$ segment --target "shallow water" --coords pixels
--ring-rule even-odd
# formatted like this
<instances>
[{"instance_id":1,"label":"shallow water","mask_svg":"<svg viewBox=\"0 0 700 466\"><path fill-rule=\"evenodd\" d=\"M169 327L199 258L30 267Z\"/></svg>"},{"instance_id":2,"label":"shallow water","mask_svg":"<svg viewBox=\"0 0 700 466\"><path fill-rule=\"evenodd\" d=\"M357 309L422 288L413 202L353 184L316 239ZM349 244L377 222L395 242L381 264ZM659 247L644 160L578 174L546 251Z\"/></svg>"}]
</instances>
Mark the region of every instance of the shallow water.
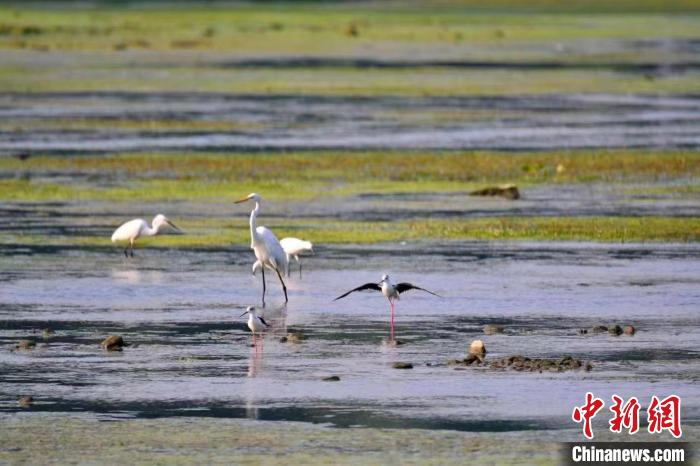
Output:
<instances>
[{"instance_id":1,"label":"shallow water","mask_svg":"<svg viewBox=\"0 0 700 466\"><path fill-rule=\"evenodd\" d=\"M259 352L251 348L242 307L259 303L260 281L248 274L252 253L244 248L209 253L142 250L132 261L115 254L75 250L53 254L7 255L1 260L3 280L0 293L0 413L18 412L17 397L30 393L37 400L31 411L94 413L109 418L192 416L307 421L342 426L411 427L473 431L527 431L547 429L571 429L570 411L590 391L607 400L612 393L638 397L644 406L651 395L679 394L683 400L683 422L695 426L700 420L700 360L697 304L700 300L700 247L693 245L598 245L567 243L516 243L455 242L318 248L317 255L306 260L303 280L294 271L288 280L290 304L280 308L282 296L277 283L269 283L268 307L263 314L274 324ZM490 358L515 354L554 358L570 355L593 363L592 372L529 374L483 368L453 369L446 360L462 357L470 340L483 338ZM351 287L377 279L384 271L444 295L442 299L418 292L409 294L397 304L397 336L405 345L388 347L388 305L377 293L356 294L334 303L331 299ZM599 324L632 324L639 330L635 336L579 335L577 330ZM132 345L120 353L104 353L98 343L108 334L120 334ZM302 330L309 338L301 344L279 342L289 329ZM485 336L480 328L489 322L505 325L506 334ZM39 343L33 351L13 351L15 342L32 337ZM396 370L390 366L397 361L412 362L414 370ZM339 375L341 382L321 382L328 375ZM44 341L43 328L52 328L55 334Z\"/></svg>"},{"instance_id":2,"label":"shallow water","mask_svg":"<svg viewBox=\"0 0 700 466\"><path fill-rule=\"evenodd\" d=\"M56 127L27 131L22 128L0 130L0 154L29 153L108 152L161 150L243 150L330 149L500 149L507 150L615 147L655 148L699 148L700 99L695 96L673 96L586 94L486 97L354 97L286 95L276 96L246 96L212 93L171 93L87 92L83 93L11 94L0 95L0 118L38 126L48 119L87 121L104 120L143 122L158 120L189 122L216 121L248 125L237 130L152 131L146 126L137 130L127 131L108 126L79 130Z\"/></svg>"}]
</instances>

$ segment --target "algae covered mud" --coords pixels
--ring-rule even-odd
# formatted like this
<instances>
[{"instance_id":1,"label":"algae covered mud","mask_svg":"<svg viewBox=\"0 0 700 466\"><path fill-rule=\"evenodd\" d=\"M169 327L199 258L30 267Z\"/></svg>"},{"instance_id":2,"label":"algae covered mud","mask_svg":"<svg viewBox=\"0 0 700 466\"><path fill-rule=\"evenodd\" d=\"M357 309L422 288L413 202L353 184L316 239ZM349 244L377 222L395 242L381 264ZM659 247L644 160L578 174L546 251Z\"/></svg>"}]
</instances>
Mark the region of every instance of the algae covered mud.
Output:
<instances>
[{"instance_id":1,"label":"algae covered mud","mask_svg":"<svg viewBox=\"0 0 700 466\"><path fill-rule=\"evenodd\" d=\"M0 9L0 462L70 462L78 451L84 462L321 462L356 463L523 463L556 464L561 441L583 438L570 413L589 391L609 402L613 393L647 403L651 396L680 395L684 440L697 441L700 435L700 328L697 311L700 300L700 120L697 3L681 1L568 2L500 0L485 7L479 2L237 5L99 4L90 8L20 4ZM260 302L261 280L250 275L248 209L232 203L252 191L264 197L260 221L278 234L313 240L316 254L305 258L303 279L293 266L286 308L277 283L268 281L268 306L262 315L273 324L260 349L252 349L242 310ZM416 292L397 303L397 345L388 344L388 304L379 294L357 294L335 303L330 300L355 285L378 281L383 272L437 292L442 298ZM129 218L151 216L164 213L186 232L137 242L134 259L127 259L108 240L115 227ZM475 338L485 341L487 365L455 365ZM518 199L470 195L486 188L515 183ZM525 371L526 365L502 363L515 355L553 362L536 366L563 370ZM596 439L629 440L610 432L603 414L594 419ZM108 335L121 335L128 345L120 352L102 350L99 343ZM634 335L618 335L615 325L635 327ZM672 440L667 433L634 438Z\"/></svg>"}]
</instances>

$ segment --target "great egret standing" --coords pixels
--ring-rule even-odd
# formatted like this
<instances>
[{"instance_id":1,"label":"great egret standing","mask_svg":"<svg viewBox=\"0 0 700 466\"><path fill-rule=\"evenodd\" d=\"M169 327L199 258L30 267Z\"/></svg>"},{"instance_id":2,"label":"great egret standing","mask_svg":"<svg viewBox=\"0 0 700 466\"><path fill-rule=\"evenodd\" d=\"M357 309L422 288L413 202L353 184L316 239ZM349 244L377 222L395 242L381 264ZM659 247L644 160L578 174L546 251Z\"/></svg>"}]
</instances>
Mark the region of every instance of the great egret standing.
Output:
<instances>
[{"instance_id":1,"label":"great egret standing","mask_svg":"<svg viewBox=\"0 0 700 466\"><path fill-rule=\"evenodd\" d=\"M299 276L301 279L302 273L302 265L298 255L307 252L311 252L313 255L313 245L311 242L292 237L286 237L279 241L287 256L288 263L290 259L290 256L295 258L295 259L299 265ZM260 261L256 261L253 265L252 270L252 274L255 275L257 269L261 267ZM291 267L288 267L287 276L289 276Z\"/></svg>"},{"instance_id":2,"label":"great egret standing","mask_svg":"<svg viewBox=\"0 0 700 466\"><path fill-rule=\"evenodd\" d=\"M270 327L270 326L262 317L257 315L257 311L255 307L249 306L246 310L240 317L242 317L246 314L249 314L247 325L251 331L253 336L253 345L257 350L256 339L256 333L260 333L262 339L262 332Z\"/></svg>"},{"instance_id":3,"label":"great egret standing","mask_svg":"<svg viewBox=\"0 0 700 466\"><path fill-rule=\"evenodd\" d=\"M161 214L157 214L154 218L150 227L146 221L142 219L133 219L123 224L115 230L111 238L112 243L125 242L129 242L124 250L124 254L127 258L129 256L127 252L130 248L130 254L133 258L133 249L135 241L142 236L153 236L158 235L165 226L169 226L178 231L182 231L178 227L173 224L168 218Z\"/></svg>"},{"instance_id":4,"label":"great egret standing","mask_svg":"<svg viewBox=\"0 0 700 466\"><path fill-rule=\"evenodd\" d=\"M379 291L388 299L390 305L391 315L390 339L394 341L394 301L400 299L400 294L413 289L424 291L433 295L440 297L441 296L423 288L405 282L394 284L388 275L385 274L379 283L367 283L351 290L334 299L334 301L341 299L356 291L370 290Z\"/></svg>"},{"instance_id":5,"label":"great egret standing","mask_svg":"<svg viewBox=\"0 0 700 466\"><path fill-rule=\"evenodd\" d=\"M288 302L287 289L285 284L282 278L282 274L286 274L288 269L288 261L287 256L280 243L272 231L263 226L256 226L256 221L262 199L257 193L251 193L246 197L235 202L240 203L252 200L255 202L255 208L251 211L250 220L251 249L253 249L256 257L262 266L262 273L263 287L262 300L263 308L265 305L265 293L266 289L265 274L265 267L274 270L277 274L282 286L285 297L285 302Z\"/></svg>"}]
</instances>

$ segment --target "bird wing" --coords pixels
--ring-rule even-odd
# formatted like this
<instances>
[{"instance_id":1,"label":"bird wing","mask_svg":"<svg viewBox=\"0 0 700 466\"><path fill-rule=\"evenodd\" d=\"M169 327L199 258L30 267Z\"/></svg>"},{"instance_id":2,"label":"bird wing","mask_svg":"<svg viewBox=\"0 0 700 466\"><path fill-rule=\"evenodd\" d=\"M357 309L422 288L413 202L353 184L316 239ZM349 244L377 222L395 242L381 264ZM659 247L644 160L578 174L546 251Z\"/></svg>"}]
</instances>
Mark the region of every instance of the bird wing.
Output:
<instances>
[{"instance_id":1,"label":"bird wing","mask_svg":"<svg viewBox=\"0 0 700 466\"><path fill-rule=\"evenodd\" d=\"M270 327L270 324L269 324L264 320L262 316L257 316L262 323L267 327Z\"/></svg>"},{"instance_id":2,"label":"bird wing","mask_svg":"<svg viewBox=\"0 0 700 466\"><path fill-rule=\"evenodd\" d=\"M414 289L421 290L436 296L441 297L441 296L433 292L423 288L414 285L409 283L404 282L402 283L398 283L395 287L399 294L412 289Z\"/></svg>"},{"instance_id":3,"label":"bird wing","mask_svg":"<svg viewBox=\"0 0 700 466\"><path fill-rule=\"evenodd\" d=\"M356 291L371 290L381 291L381 287L378 284L374 283L367 283L365 284L360 286L347 292L340 296L334 299L334 301L345 297L351 293Z\"/></svg>"},{"instance_id":4,"label":"bird wing","mask_svg":"<svg viewBox=\"0 0 700 466\"><path fill-rule=\"evenodd\" d=\"M122 241L126 241L139 236L141 234L141 230L144 226L148 226L144 219L134 219L124 223L116 229L111 237L111 242Z\"/></svg>"},{"instance_id":5,"label":"bird wing","mask_svg":"<svg viewBox=\"0 0 700 466\"><path fill-rule=\"evenodd\" d=\"M300 253L308 251L312 251L313 246L311 242L292 237L285 237L287 238L282 238L279 242L286 253L290 255L296 255Z\"/></svg>"},{"instance_id":6,"label":"bird wing","mask_svg":"<svg viewBox=\"0 0 700 466\"><path fill-rule=\"evenodd\" d=\"M265 244L271 263L284 275L287 273L288 263L287 255L281 245L274 233L269 228L262 226L256 228L257 234L261 237Z\"/></svg>"}]
</instances>

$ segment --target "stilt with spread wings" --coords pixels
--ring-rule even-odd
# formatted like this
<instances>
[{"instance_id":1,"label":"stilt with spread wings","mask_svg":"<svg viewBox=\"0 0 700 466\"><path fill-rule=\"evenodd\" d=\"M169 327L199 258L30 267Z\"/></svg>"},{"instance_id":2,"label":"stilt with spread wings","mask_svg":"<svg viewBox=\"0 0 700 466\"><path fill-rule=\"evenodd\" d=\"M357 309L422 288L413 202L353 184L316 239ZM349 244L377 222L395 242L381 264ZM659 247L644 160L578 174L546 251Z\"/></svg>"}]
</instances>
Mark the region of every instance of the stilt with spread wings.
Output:
<instances>
[{"instance_id":1,"label":"stilt with spread wings","mask_svg":"<svg viewBox=\"0 0 700 466\"><path fill-rule=\"evenodd\" d=\"M379 283L367 283L351 290L334 299L334 301L341 299L354 292L368 290L379 291L389 300L391 315L390 340L394 341L394 309L395 301L400 298L400 294L413 289L423 291L439 297L441 296L428 290L409 283L404 282L396 284L395 285L389 276L385 274Z\"/></svg>"}]
</instances>

